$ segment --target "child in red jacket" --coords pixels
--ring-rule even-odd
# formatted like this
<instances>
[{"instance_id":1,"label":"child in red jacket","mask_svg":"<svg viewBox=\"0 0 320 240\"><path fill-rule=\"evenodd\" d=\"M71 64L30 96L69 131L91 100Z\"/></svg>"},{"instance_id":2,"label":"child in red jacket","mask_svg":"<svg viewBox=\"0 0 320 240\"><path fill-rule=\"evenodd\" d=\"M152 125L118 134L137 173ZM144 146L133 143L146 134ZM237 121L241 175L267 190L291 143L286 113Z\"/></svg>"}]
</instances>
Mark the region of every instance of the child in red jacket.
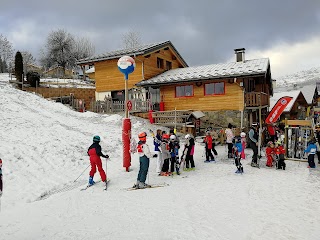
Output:
<instances>
[{"instance_id":1,"label":"child in red jacket","mask_svg":"<svg viewBox=\"0 0 320 240\"><path fill-rule=\"evenodd\" d=\"M270 141L267 143L266 152L267 161L266 165L267 167L271 167L273 166L273 162L275 159L274 144L272 141Z\"/></svg>"},{"instance_id":2,"label":"child in red jacket","mask_svg":"<svg viewBox=\"0 0 320 240\"><path fill-rule=\"evenodd\" d=\"M277 161L276 163L276 167L277 169L281 169L285 170L286 165L284 156L285 154L285 150L281 142L281 140L278 140L275 144L275 152Z\"/></svg>"},{"instance_id":3,"label":"child in red jacket","mask_svg":"<svg viewBox=\"0 0 320 240\"><path fill-rule=\"evenodd\" d=\"M212 153L212 146L213 140L211 134L210 136L210 131L206 131L206 136L204 140L205 146L206 156L206 160L205 162L215 161L214 157Z\"/></svg>"}]
</instances>

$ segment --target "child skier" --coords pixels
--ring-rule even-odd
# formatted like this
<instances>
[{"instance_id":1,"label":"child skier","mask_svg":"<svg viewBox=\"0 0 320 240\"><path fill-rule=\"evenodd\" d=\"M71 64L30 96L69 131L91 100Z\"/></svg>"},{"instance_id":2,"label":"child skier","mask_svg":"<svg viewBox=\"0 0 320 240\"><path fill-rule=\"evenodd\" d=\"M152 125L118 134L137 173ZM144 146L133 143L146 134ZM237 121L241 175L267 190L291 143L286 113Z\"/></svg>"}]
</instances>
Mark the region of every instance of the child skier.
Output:
<instances>
[{"instance_id":1,"label":"child skier","mask_svg":"<svg viewBox=\"0 0 320 240\"><path fill-rule=\"evenodd\" d=\"M274 149L276 156L277 161L276 163L276 167L277 169L281 169L285 170L286 166L285 159L284 154L285 156L285 150L282 144L280 138L275 144L275 149Z\"/></svg>"},{"instance_id":2,"label":"child skier","mask_svg":"<svg viewBox=\"0 0 320 240\"><path fill-rule=\"evenodd\" d=\"M272 141L269 141L267 144L266 150L266 154L267 160L266 165L267 167L271 167L273 166L273 162L275 159L274 144Z\"/></svg>"},{"instance_id":3,"label":"child skier","mask_svg":"<svg viewBox=\"0 0 320 240\"><path fill-rule=\"evenodd\" d=\"M174 172L176 169L176 173L179 175L180 174L179 169L179 150L180 146L175 135L171 135L170 138L169 146L169 150L171 155L171 163L170 168L171 172Z\"/></svg>"},{"instance_id":4,"label":"child skier","mask_svg":"<svg viewBox=\"0 0 320 240\"><path fill-rule=\"evenodd\" d=\"M204 140L205 144L206 161L205 162L215 161L214 157L212 153L212 146L213 140L211 136L209 131L206 131L206 136ZM209 159L210 156L210 161Z\"/></svg>"},{"instance_id":5,"label":"child skier","mask_svg":"<svg viewBox=\"0 0 320 240\"><path fill-rule=\"evenodd\" d=\"M241 137L235 137L233 140L233 155L235 160L235 164L237 168L237 171L234 173L243 173L243 167L241 163L241 156L242 148Z\"/></svg>"},{"instance_id":6,"label":"child skier","mask_svg":"<svg viewBox=\"0 0 320 240\"><path fill-rule=\"evenodd\" d=\"M137 147L137 151L139 155L139 159L140 165L139 171L136 184L134 184L133 188L137 188L141 189L144 188L149 187L151 186L145 183L148 172L149 164L151 156L152 157L157 157L157 154L152 155L150 151L149 147L146 143L146 139L147 135L145 132L141 132L138 136L139 140Z\"/></svg>"},{"instance_id":7,"label":"child skier","mask_svg":"<svg viewBox=\"0 0 320 240\"><path fill-rule=\"evenodd\" d=\"M2 174L2 160L0 157L0 198L2 196L3 190Z\"/></svg>"},{"instance_id":8,"label":"child skier","mask_svg":"<svg viewBox=\"0 0 320 240\"><path fill-rule=\"evenodd\" d=\"M160 150L162 155L163 163L161 172L159 175L163 176L167 176L171 175L171 172L169 172L169 164L171 157L169 150L170 150L169 145L169 134L166 134L166 133L162 135L162 141L160 146Z\"/></svg>"},{"instance_id":9,"label":"child skier","mask_svg":"<svg viewBox=\"0 0 320 240\"><path fill-rule=\"evenodd\" d=\"M100 137L98 136L94 136L93 139L93 143L89 148L87 152L90 157L91 171L90 169L89 178L89 185L93 185L95 183L93 180L94 174L96 173L96 169L97 167L102 181L103 183L104 181L107 185L107 177L105 172L102 167L101 157L108 159L109 157L108 155L104 155L101 151L101 147L99 143L100 141Z\"/></svg>"},{"instance_id":10,"label":"child skier","mask_svg":"<svg viewBox=\"0 0 320 240\"><path fill-rule=\"evenodd\" d=\"M195 144L194 140L189 133L185 137L186 141L183 152L181 158L181 162L180 164L185 161L185 170L188 171L189 169L189 161L191 165L191 166L190 170L194 170L195 167L193 155L194 155L194 150Z\"/></svg>"},{"instance_id":11,"label":"child skier","mask_svg":"<svg viewBox=\"0 0 320 240\"><path fill-rule=\"evenodd\" d=\"M159 175L160 174L162 167L163 162L162 155L160 150L161 140L161 130L159 129L157 129L156 136L154 136L154 151L155 151L157 155L157 160L156 171Z\"/></svg>"},{"instance_id":12,"label":"child skier","mask_svg":"<svg viewBox=\"0 0 320 240\"><path fill-rule=\"evenodd\" d=\"M303 151L306 152L308 155L308 168L315 168L315 166L314 157L317 150L316 143L315 145L315 141L313 138L309 143L307 149Z\"/></svg>"},{"instance_id":13,"label":"child skier","mask_svg":"<svg viewBox=\"0 0 320 240\"><path fill-rule=\"evenodd\" d=\"M245 155L246 141L246 133L242 132L241 133L240 135L241 139L242 148L241 155L241 159L245 159Z\"/></svg>"}]
</instances>

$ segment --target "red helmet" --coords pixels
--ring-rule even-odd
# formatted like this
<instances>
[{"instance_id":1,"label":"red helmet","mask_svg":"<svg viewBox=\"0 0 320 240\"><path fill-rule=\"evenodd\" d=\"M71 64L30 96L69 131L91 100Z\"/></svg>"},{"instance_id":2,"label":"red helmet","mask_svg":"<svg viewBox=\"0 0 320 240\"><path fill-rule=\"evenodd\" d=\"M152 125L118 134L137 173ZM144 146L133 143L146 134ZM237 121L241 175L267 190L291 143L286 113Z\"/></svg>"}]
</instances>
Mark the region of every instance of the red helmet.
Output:
<instances>
[{"instance_id":1,"label":"red helmet","mask_svg":"<svg viewBox=\"0 0 320 240\"><path fill-rule=\"evenodd\" d=\"M169 134L163 134L162 137L162 139L170 139L170 138Z\"/></svg>"},{"instance_id":2,"label":"red helmet","mask_svg":"<svg viewBox=\"0 0 320 240\"><path fill-rule=\"evenodd\" d=\"M147 136L146 132L142 132L138 134L139 140L144 141L146 141L146 136Z\"/></svg>"}]
</instances>

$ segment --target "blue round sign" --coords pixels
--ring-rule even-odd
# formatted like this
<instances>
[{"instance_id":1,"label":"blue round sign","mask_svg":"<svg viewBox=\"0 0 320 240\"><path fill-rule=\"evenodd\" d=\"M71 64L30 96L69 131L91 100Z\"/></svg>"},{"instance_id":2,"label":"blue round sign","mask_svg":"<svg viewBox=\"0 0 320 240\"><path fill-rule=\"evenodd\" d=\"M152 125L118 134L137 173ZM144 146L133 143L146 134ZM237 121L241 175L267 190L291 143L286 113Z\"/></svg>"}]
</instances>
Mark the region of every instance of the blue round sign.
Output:
<instances>
[{"instance_id":1,"label":"blue round sign","mask_svg":"<svg viewBox=\"0 0 320 240\"><path fill-rule=\"evenodd\" d=\"M128 75L134 71L135 67L135 62L133 58L129 56L124 56L119 59L117 64L120 71L121 72L125 75L125 79L128 80Z\"/></svg>"}]
</instances>

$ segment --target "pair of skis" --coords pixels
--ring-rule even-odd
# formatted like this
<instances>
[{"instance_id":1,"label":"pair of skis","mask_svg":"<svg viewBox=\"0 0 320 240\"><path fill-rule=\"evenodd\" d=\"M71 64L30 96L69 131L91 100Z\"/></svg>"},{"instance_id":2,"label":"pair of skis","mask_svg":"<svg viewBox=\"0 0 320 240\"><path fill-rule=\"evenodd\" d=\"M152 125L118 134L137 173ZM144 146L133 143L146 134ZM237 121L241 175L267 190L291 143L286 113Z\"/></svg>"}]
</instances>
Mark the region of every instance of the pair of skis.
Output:
<instances>
[{"instance_id":1,"label":"pair of skis","mask_svg":"<svg viewBox=\"0 0 320 240\"><path fill-rule=\"evenodd\" d=\"M81 191L84 191L93 186L102 181L100 180L98 181L93 184L89 184L84 188L81 189ZM107 187L109 182L110 182L110 180L109 178L105 184L105 186L104 190L107 191Z\"/></svg>"}]
</instances>

